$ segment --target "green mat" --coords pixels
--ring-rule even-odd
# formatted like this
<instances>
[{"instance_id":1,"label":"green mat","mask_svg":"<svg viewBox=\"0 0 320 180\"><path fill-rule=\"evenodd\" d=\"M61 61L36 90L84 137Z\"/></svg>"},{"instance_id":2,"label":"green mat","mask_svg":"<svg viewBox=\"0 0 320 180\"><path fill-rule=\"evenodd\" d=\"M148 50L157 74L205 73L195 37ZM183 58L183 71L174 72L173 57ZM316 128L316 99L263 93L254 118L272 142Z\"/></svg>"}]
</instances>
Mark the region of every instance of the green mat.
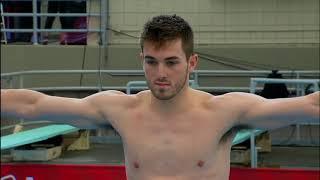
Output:
<instances>
[{"instance_id":1,"label":"green mat","mask_svg":"<svg viewBox=\"0 0 320 180\"><path fill-rule=\"evenodd\" d=\"M77 131L79 129L69 125L50 125L48 126L47 126L30 130L28 130L21 132L1 137L1 150L3 150L19 146L28 144L45 140L55 136L69 133Z\"/></svg>"},{"instance_id":2,"label":"green mat","mask_svg":"<svg viewBox=\"0 0 320 180\"><path fill-rule=\"evenodd\" d=\"M241 143L245 141L250 138L251 133L254 132L255 136L256 136L266 131L260 130L242 130L238 132L232 143L232 145L236 145Z\"/></svg>"}]
</instances>

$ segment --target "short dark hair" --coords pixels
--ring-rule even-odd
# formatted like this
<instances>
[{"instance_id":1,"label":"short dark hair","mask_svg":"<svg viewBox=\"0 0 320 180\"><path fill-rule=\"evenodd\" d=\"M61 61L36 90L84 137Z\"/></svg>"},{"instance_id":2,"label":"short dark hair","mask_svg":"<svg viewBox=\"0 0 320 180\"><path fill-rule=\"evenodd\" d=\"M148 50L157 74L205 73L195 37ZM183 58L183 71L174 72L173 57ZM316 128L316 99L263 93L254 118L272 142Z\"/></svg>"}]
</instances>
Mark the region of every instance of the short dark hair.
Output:
<instances>
[{"instance_id":1,"label":"short dark hair","mask_svg":"<svg viewBox=\"0 0 320 180\"><path fill-rule=\"evenodd\" d=\"M143 52L143 50L144 42L148 41L154 43L158 47L159 47L163 46L165 42L176 40L180 38L182 42L182 47L186 55L187 59L190 57L193 52L193 48L194 44L193 39L193 33L192 29L188 23L182 18L176 15L160 15L154 17L145 24L144 27L143 31L141 34L140 45Z\"/></svg>"}]
</instances>

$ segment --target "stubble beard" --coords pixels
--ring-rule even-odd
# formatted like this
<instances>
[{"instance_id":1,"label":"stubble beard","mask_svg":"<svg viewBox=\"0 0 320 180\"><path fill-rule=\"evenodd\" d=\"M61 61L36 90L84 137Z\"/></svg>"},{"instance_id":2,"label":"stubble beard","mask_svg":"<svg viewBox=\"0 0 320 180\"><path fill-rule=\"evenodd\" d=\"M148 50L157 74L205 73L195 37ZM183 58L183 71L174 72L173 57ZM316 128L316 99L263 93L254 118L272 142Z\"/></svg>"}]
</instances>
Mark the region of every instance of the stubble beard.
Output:
<instances>
[{"instance_id":1,"label":"stubble beard","mask_svg":"<svg viewBox=\"0 0 320 180\"><path fill-rule=\"evenodd\" d=\"M178 81L174 86L172 90L170 90L163 88L156 88L153 84L153 83L148 80L147 79L147 84L153 95L153 96L159 100L169 100L173 98L178 94L181 92L181 91L185 86L188 74L187 72L188 68L189 67L187 67L184 78L182 81ZM166 95L165 93L170 93ZM170 88L172 88L171 86Z\"/></svg>"}]
</instances>

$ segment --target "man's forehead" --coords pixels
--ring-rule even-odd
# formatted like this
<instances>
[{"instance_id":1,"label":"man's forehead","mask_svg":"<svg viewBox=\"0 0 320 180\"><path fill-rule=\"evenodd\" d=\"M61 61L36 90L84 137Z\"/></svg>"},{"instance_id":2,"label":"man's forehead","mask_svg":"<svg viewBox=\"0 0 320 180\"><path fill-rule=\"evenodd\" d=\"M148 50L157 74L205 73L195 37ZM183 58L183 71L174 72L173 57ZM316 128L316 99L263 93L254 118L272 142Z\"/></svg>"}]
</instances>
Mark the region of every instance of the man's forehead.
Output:
<instances>
[{"instance_id":1,"label":"man's forehead","mask_svg":"<svg viewBox=\"0 0 320 180\"><path fill-rule=\"evenodd\" d=\"M166 60L179 59L183 59L185 58L185 54L182 50L176 51L169 48L167 49L161 49L161 48L158 50L155 49L151 50L147 48L146 48L147 50L142 53L143 57L143 58L148 59Z\"/></svg>"}]
</instances>

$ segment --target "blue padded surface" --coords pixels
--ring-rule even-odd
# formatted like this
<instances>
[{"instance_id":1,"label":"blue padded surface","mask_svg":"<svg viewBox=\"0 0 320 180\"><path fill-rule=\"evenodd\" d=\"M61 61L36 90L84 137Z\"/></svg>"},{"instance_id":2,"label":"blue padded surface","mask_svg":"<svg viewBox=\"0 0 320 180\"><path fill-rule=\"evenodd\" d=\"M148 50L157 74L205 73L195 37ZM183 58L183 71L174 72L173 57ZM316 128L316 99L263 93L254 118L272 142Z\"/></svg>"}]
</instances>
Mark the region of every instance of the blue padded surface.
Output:
<instances>
[{"instance_id":1,"label":"blue padded surface","mask_svg":"<svg viewBox=\"0 0 320 180\"><path fill-rule=\"evenodd\" d=\"M250 138L251 132L254 131L255 136L256 136L264 132L263 130L242 130L238 132L232 143L232 145L236 145L245 141Z\"/></svg>"},{"instance_id":2,"label":"blue padded surface","mask_svg":"<svg viewBox=\"0 0 320 180\"><path fill-rule=\"evenodd\" d=\"M48 126L42 127L13 134L1 137L1 150L12 148L19 146L37 142L48 139L55 136L69 133L77 131L79 129L69 125L50 125Z\"/></svg>"}]
</instances>

